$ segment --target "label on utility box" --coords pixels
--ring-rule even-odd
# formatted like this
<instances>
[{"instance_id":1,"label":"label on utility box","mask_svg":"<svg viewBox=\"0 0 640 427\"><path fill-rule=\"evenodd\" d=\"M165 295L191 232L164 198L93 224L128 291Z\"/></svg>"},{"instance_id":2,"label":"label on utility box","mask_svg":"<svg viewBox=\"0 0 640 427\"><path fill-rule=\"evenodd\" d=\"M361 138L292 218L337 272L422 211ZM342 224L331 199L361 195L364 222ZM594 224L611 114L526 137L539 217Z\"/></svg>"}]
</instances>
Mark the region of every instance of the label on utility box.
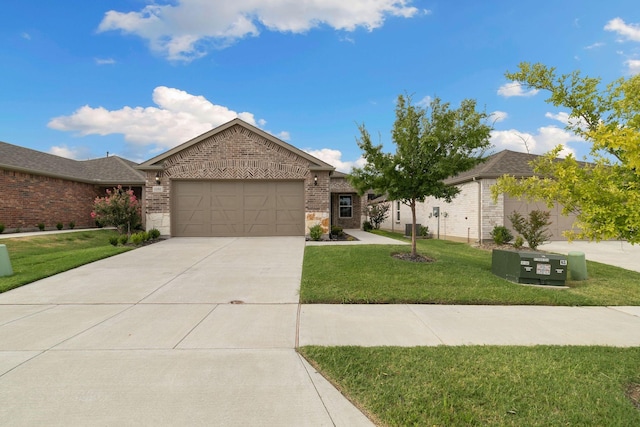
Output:
<instances>
[{"instance_id":1,"label":"label on utility box","mask_svg":"<svg viewBox=\"0 0 640 427\"><path fill-rule=\"evenodd\" d=\"M530 265L530 262L526 260L521 260L520 262L521 266L526 266Z\"/></svg>"},{"instance_id":2,"label":"label on utility box","mask_svg":"<svg viewBox=\"0 0 640 427\"><path fill-rule=\"evenodd\" d=\"M536 267L536 274L541 275L551 275L551 265L549 264L537 264Z\"/></svg>"}]
</instances>

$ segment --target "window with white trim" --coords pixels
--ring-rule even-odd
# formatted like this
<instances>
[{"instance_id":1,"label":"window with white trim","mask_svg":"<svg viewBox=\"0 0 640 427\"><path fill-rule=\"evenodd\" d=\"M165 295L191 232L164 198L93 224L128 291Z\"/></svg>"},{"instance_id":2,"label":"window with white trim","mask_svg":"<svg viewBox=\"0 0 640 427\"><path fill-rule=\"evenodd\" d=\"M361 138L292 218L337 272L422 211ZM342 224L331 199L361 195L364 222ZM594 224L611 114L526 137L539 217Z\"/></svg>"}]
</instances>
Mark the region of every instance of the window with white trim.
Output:
<instances>
[{"instance_id":1,"label":"window with white trim","mask_svg":"<svg viewBox=\"0 0 640 427\"><path fill-rule=\"evenodd\" d=\"M353 213L353 201L351 195L339 195L339 218L351 218Z\"/></svg>"},{"instance_id":2,"label":"window with white trim","mask_svg":"<svg viewBox=\"0 0 640 427\"><path fill-rule=\"evenodd\" d=\"M398 201L396 203L396 222L400 222L400 213L401 203L402 202Z\"/></svg>"}]
</instances>

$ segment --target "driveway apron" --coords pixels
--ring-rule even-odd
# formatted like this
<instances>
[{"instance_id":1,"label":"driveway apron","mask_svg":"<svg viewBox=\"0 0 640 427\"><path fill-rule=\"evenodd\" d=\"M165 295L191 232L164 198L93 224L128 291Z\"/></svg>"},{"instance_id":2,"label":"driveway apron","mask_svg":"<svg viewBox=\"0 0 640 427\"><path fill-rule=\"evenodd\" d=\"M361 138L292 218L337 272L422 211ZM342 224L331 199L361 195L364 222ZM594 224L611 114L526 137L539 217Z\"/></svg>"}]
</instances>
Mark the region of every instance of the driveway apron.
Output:
<instances>
[{"instance_id":1,"label":"driveway apron","mask_svg":"<svg viewBox=\"0 0 640 427\"><path fill-rule=\"evenodd\" d=\"M298 297L305 241L300 237L270 238L174 238L109 258L0 294L0 425L288 425L372 425L365 417L295 352L299 306Z\"/></svg>"}]
</instances>

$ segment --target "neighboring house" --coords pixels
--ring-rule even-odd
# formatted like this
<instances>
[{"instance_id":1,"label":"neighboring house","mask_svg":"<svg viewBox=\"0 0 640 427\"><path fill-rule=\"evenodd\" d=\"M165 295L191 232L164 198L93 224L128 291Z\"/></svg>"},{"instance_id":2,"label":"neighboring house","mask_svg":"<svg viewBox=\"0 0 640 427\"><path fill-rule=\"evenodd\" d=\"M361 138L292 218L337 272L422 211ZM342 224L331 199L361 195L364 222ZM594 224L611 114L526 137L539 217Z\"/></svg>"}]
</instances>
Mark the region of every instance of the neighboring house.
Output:
<instances>
[{"instance_id":1,"label":"neighboring house","mask_svg":"<svg viewBox=\"0 0 640 427\"><path fill-rule=\"evenodd\" d=\"M0 142L0 222L4 224L7 231L35 229L39 223L45 224L46 228L54 228L57 223L62 223L66 229L72 221L78 227L96 226L90 215L95 197L104 195L106 189L119 185L133 189L140 198L144 184L144 175L133 167L137 164L116 156L83 161L69 159L13 145L8 143Z\"/></svg>"},{"instance_id":2,"label":"neighboring house","mask_svg":"<svg viewBox=\"0 0 640 427\"><path fill-rule=\"evenodd\" d=\"M514 230L508 217L514 210L526 215L532 210L541 210L550 211L552 224L549 229L552 234L551 240L565 240L561 232L571 229L576 216L562 216L561 207L556 205L552 210L543 203L530 203L500 194L495 204L492 199L491 188L499 177L508 174L517 177L526 177L533 176L531 162L540 156L505 150L488 157L486 161L467 171L445 181L447 184L456 186L462 191L449 203L430 197L416 207L417 223L428 227L433 236L470 242L485 241L491 240L491 232L497 224ZM391 201L391 214L381 227L386 229L405 233L406 224L411 224L411 211L409 207L397 201ZM434 216L434 208L439 209L439 216Z\"/></svg>"},{"instance_id":3,"label":"neighboring house","mask_svg":"<svg viewBox=\"0 0 640 427\"><path fill-rule=\"evenodd\" d=\"M325 235L333 224L347 228L361 228L363 200L347 182L344 174L334 171L334 167L239 119L235 119L186 142L139 165L115 156L85 161L72 160L0 142L0 188L4 189L0 203L0 221L9 229L31 229L43 221L49 229L61 221L66 227L72 220L79 228L96 225L90 216L95 196L104 195L105 189L120 185L133 188L142 201L145 229L157 228L164 236L305 236L312 225L321 224Z\"/></svg>"},{"instance_id":4,"label":"neighboring house","mask_svg":"<svg viewBox=\"0 0 640 427\"><path fill-rule=\"evenodd\" d=\"M147 227L156 227L163 234L174 236L303 236L309 233L309 227L320 224L328 234L330 224L346 224L360 228L360 203L353 190L344 184L344 174L334 173L334 167L239 119L234 119L137 166L146 173L146 184L145 198Z\"/></svg>"}]
</instances>

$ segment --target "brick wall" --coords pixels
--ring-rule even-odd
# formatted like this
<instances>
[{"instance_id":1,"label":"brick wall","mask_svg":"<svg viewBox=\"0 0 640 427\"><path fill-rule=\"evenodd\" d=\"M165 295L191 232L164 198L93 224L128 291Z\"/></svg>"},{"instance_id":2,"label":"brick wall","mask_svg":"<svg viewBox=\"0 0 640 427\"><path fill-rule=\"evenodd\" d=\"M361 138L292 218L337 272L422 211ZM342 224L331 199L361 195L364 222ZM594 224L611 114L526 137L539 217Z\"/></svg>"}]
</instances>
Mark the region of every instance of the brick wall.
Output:
<instances>
[{"instance_id":1,"label":"brick wall","mask_svg":"<svg viewBox=\"0 0 640 427\"><path fill-rule=\"evenodd\" d=\"M155 181L156 171L148 171L146 178L146 215L148 222L155 223L163 220L166 224L170 213L171 179L192 179L215 180L219 179L250 180L303 180L305 188L305 200L306 222L312 224L319 222L328 230L329 207L329 171L311 171L309 161L280 145L241 126L233 126L175 154L164 161L164 170L160 172L161 186L157 185ZM317 186L314 179L317 175Z\"/></svg>"},{"instance_id":2,"label":"brick wall","mask_svg":"<svg viewBox=\"0 0 640 427\"><path fill-rule=\"evenodd\" d=\"M63 222L65 229L72 220L77 227L95 226L95 222L90 215L93 206L93 202L99 191L95 185L31 174L0 169L0 188L3 192L0 196L0 223L3 223L8 231L19 228L23 231L37 228L37 223L44 223L47 229L54 228L58 222Z\"/></svg>"}]
</instances>

